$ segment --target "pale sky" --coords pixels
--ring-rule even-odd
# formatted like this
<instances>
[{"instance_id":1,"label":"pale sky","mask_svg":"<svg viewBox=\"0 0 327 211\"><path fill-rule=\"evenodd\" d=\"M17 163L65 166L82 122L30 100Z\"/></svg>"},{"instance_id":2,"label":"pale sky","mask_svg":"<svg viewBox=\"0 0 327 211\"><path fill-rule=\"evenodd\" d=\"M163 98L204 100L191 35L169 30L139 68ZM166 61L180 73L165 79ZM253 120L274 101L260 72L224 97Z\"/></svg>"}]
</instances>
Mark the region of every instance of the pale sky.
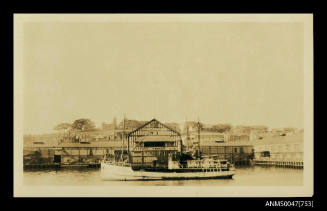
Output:
<instances>
[{"instance_id":1,"label":"pale sky","mask_svg":"<svg viewBox=\"0 0 327 211\"><path fill-rule=\"evenodd\" d=\"M200 22L196 23L170 22L155 23L93 22L65 23L61 22L42 22L38 23L25 23L24 32L23 62L24 66L24 133L38 133L47 132L60 122L72 122L79 118L89 118L99 125L104 121L111 122L114 116L120 121L125 113L128 119L150 120L154 117L163 122L184 122L186 117L189 121L198 119L206 123L230 123L234 125L266 125L270 127L294 127L303 128L303 103L304 99L303 56L303 25L299 23L274 23Z\"/></svg>"}]
</instances>

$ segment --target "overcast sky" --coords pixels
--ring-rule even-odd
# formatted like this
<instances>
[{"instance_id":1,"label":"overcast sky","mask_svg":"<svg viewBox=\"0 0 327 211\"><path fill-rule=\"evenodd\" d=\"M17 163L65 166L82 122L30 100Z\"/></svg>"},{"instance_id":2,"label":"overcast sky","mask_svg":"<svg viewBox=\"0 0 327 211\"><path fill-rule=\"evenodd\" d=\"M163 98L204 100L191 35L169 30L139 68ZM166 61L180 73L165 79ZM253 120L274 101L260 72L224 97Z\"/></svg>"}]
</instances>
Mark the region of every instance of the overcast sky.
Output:
<instances>
[{"instance_id":1,"label":"overcast sky","mask_svg":"<svg viewBox=\"0 0 327 211\"><path fill-rule=\"evenodd\" d=\"M217 23L213 22L183 23L172 22L160 23L87 22L73 23L40 22L24 24L24 133L37 133L48 132L57 124L63 122L72 122L79 118L89 118L99 125L104 121L111 122L114 116L121 120L125 112L128 119L150 120L154 117L163 122L182 122L186 120L196 120L198 116L203 123L230 123L234 125L266 125L270 127L282 127L287 126L303 128L303 82L303 25L299 23Z\"/></svg>"}]
</instances>

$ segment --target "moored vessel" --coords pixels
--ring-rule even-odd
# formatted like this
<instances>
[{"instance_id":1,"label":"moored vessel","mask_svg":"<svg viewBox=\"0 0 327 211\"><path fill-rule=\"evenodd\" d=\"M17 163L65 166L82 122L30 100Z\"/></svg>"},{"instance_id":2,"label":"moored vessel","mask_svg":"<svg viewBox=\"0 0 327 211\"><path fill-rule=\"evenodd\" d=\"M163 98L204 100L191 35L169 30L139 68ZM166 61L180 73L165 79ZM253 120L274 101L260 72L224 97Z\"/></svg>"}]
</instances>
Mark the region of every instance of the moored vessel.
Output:
<instances>
[{"instance_id":1,"label":"moored vessel","mask_svg":"<svg viewBox=\"0 0 327 211\"><path fill-rule=\"evenodd\" d=\"M166 168L152 168L154 167L140 168L134 167L130 164L122 162L101 162L101 175L102 179L107 180L172 180L195 179L231 179L235 172L235 168L230 164L226 161L213 161L213 165L208 167L200 166L189 167L183 168L175 166ZM205 163L208 161L196 161L195 162L201 163Z\"/></svg>"},{"instance_id":2,"label":"moored vessel","mask_svg":"<svg viewBox=\"0 0 327 211\"><path fill-rule=\"evenodd\" d=\"M183 145L180 133L154 119L133 131L127 134L127 152L122 151L118 157L106 157L101 163L101 178L104 180L173 180L196 179L230 179L235 173L235 169L233 165L226 160L220 160L210 157L202 158L198 149L193 155L183 151ZM200 143L200 134L199 141Z\"/></svg>"}]
</instances>

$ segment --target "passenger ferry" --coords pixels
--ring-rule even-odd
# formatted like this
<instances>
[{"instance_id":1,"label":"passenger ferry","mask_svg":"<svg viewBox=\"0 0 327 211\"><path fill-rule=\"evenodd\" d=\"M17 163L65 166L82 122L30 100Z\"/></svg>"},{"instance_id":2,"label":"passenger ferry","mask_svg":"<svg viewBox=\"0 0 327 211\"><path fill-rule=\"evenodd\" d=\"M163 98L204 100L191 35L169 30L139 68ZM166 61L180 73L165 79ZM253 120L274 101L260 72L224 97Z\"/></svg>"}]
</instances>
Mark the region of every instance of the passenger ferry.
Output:
<instances>
[{"instance_id":1,"label":"passenger ferry","mask_svg":"<svg viewBox=\"0 0 327 211\"><path fill-rule=\"evenodd\" d=\"M126 153L121 154L120 159L105 157L101 164L101 178L104 180L173 180L196 179L231 179L235 172L235 167L226 160L219 160L209 157L194 156L183 152L181 136L178 132L154 119L133 131L127 135L128 144ZM197 153L199 156L199 149Z\"/></svg>"}]
</instances>

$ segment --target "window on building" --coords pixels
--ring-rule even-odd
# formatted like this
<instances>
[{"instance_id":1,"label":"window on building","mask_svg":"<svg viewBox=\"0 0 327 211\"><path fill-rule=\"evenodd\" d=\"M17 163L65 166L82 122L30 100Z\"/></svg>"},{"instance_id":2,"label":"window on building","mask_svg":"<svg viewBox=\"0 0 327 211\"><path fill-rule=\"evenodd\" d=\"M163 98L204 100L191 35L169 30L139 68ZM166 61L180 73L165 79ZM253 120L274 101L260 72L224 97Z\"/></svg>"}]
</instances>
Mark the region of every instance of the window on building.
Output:
<instances>
[{"instance_id":1,"label":"window on building","mask_svg":"<svg viewBox=\"0 0 327 211\"><path fill-rule=\"evenodd\" d=\"M144 145L144 147L165 147L165 142L145 142Z\"/></svg>"},{"instance_id":2,"label":"window on building","mask_svg":"<svg viewBox=\"0 0 327 211\"><path fill-rule=\"evenodd\" d=\"M270 151L264 151L262 152L261 153L261 157L270 157Z\"/></svg>"}]
</instances>

